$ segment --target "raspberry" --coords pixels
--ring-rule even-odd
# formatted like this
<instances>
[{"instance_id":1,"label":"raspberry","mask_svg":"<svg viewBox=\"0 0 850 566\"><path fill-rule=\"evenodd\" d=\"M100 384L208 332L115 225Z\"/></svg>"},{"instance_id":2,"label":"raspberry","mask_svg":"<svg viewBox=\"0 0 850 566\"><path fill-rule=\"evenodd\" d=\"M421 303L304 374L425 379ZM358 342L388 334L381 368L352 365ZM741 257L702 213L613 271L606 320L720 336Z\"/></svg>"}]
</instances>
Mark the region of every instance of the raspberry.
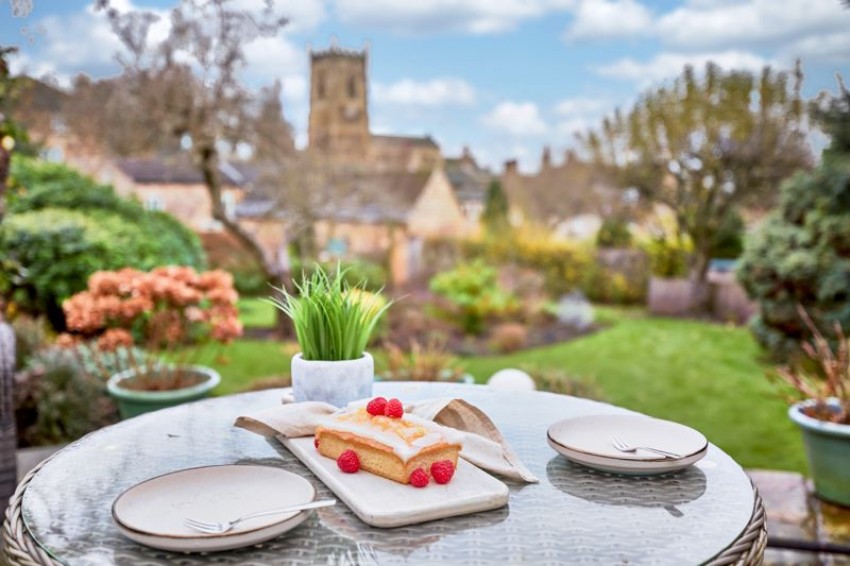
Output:
<instances>
[{"instance_id":1,"label":"raspberry","mask_svg":"<svg viewBox=\"0 0 850 566\"><path fill-rule=\"evenodd\" d=\"M382 397L376 397L370 401L367 405L366 409L368 413L374 416L379 416L385 414L385 409L387 405L387 400Z\"/></svg>"},{"instance_id":2,"label":"raspberry","mask_svg":"<svg viewBox=\"0 0 850 566\"><path fill-rule=\"evenodd\" d=\"M384 414L389 417L398 419L402 417L404 413L403 404L397 399L392 397L387 403L385 409Z\"/></svg>"},{"instance_id":3,"label":"raspberry","mask_svg":"<svg viewBox=\"0 0 850 566\"><path fill-rule=\"evenodd\" d=\"M441 484L447 484L452 478L455 470L454 466L450 460L444 460L442 461L435 462L431 465L430 472L431 470L431 475L436 483Z\"/></svg>"},{"instance_id":4,"label":"raspberry","mask_svg":"<svg viewBox=\"0 0 850 566\"><path fill-rule=\"evenodd\" d=\"M422 488L427 486L429 482L430 478L423 468L418 468L412 472L409 479L410 484L417 488Z\"/></svg>"},{"instance_id":5,"label":"raspberry","mask_svg":"<svg viewBox=\"0 0 850 566\"><path fill-rule=\"evenodd\" d=\"M339 469L345 473L356 473L360 468L360 463L359 458L354 450L347 449L338 457L337 462Z\"/></svg>"},{"instance_id":6,"label":"raspberry","mask_svg":"<svg viewBox=\"0 0 850 566\"><path fill-rule=\"evenodd\" d=\"M318 437L314 437L314 446L318 451L319 445L319 441Z\"/></svg>"}]
</instances>

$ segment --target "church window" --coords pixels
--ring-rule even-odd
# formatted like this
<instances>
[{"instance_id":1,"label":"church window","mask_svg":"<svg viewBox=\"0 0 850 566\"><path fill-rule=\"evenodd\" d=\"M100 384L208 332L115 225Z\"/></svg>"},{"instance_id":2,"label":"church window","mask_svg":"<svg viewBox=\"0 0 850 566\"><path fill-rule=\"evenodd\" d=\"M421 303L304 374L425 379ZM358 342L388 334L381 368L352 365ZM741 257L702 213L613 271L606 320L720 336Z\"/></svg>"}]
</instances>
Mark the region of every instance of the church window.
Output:
<instances>
[{"instance_id":1,"label":"church window","mask_svg":"<svg viewBox=\"0 0 850 566\"><path fill-rule=\"evenodd\" d=\"M357 88L356 81L355 77L349 77L347 85L349 98L356 98L357 94Z\"/></svg>"},{"instance_id":2,"label":"church window","mask_svg":"<svg viewBox=\"0 0 850 566\"><path fill-rule=\"evenodd\" d=\"M325 77L324 73L319 73L317 79L317 98L322 99L325 97Z\"/></svg>"}]
</instances>

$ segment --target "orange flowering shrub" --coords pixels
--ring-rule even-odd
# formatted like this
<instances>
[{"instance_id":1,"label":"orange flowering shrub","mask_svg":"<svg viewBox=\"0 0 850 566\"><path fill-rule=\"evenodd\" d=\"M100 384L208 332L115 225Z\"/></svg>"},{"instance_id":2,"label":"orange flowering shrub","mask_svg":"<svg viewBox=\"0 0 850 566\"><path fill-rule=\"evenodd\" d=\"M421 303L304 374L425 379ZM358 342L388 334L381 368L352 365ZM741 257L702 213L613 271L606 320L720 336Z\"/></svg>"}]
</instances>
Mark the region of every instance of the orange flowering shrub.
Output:
<instances>
[{"instance_id":1,"label":"orange flowering shrub","mask_svg":"<svg viewBox=\"0 0 850 566\"><path fill-rule=\"evenodd\" d=\"M82 340L96 340L99 348L105 351L137 345L152 350L211 340L227 344L243 333L236 305L238 294L234 289L231 275L223 271L196 272L192 267L167 266L144 272L129 268L116 271L102 271L94 273L88 280L88 288L66 300L63 305L67 325L71 334L60 337L60 343L70 344Z\"/></svg>"}]
</instances>

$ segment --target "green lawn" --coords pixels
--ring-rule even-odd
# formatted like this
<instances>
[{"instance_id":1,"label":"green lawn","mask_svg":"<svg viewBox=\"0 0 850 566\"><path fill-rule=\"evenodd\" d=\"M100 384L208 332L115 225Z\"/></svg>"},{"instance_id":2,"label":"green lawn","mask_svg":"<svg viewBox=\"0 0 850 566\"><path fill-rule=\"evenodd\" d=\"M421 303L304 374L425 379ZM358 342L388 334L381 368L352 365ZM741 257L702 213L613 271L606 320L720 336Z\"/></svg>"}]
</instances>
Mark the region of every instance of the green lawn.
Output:
<instances>
[{"instance_id":1,"label":"green lawn","mask_svg":"<svg viewBox=\"0 0 850 566\"><path fill-rule=\"evenodd\" d=\"M480 383L499 369L527 365L558 368L577 376L591 376L599 385L606 401L651 415L684 423L697 428L745 467L785 469L805 472L805 461L799 434L787 418L785 403L775 395L764 374L767 367L758 362L758 347L746 329L691 321L642 317L639 311L599 309L599 318L612 326L592 335L566 343L505 356L467 358L463 362ZM278 343L245 340L235 343L227 352L230 363L219 366L223 379L218 395L243 390L256 378L287 373L292 349Z\"/></svg>"},{"instance_id":2,"label":"green lawn","mask_svg":"<svg viewBox=\"0 0 850 566\"><path fill-rule=\"evenodd\" d=\"M273 327L275 323L275 314L274 307L268 303L263 298L249 297L244 297L239 300L238 305L240 319L245 327L259 327L266 328Z\"/></svg>"}]
</instances>

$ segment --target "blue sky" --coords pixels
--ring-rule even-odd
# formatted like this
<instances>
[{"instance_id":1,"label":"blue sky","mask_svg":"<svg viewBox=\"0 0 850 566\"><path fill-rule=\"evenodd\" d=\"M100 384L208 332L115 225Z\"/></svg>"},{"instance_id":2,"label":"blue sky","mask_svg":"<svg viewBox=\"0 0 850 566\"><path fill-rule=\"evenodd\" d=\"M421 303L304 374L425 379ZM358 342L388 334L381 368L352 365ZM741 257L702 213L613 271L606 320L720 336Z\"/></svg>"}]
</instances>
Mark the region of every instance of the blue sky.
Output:
<instances>
[{"instance_id":1,"label":"blue sky","mask_svg":"<svg viewBox=\"0 0 850 566\"><path fill-rule=\"evenodd\" d=\"M810 97L825 89L835 90L835 72L842 72L850 80L850 12L837 0L683 0L675 1L597 0L277 0L275 9L292 20L280 36L249 47L245 81L254 88L280 79L284 85L285 115L294 124L300 145L305 143L308 111L308 47L325 48L334 36L342 47L358 48L370 42L370 113L373 132L431 135L440 143L446 155L454 155L466 144L480 160L500 171L504 159L518 158L524 170L536 169L543 145L551 145L556 157L574 143L574 132L598 124L601 116L619 106L626 107L645 89L676 76L687 62L701 67L709 58L724 67L757 70L766 64L787 69L801 57L806 75L804 94ZM0 44L17 44L22 50L13 68L39 76L50 74L62 85L80 71L97 78L115 74L114 52L120 47L106 24L86 0L0 0ZM113 0L119 8L168 9L177 0ZM15 4L33 6L27 17L13 17ZM250 8L261 0L233 0Z\"/></svg>"}]
</instances>

